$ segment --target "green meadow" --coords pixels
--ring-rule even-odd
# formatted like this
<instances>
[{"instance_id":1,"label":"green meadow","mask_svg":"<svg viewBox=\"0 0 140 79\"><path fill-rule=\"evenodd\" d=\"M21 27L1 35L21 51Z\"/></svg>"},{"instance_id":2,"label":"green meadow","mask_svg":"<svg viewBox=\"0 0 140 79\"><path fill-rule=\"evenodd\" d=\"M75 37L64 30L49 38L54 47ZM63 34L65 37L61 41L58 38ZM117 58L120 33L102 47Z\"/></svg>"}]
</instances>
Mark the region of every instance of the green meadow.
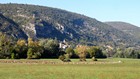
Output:
<instances>
[{"instance_id":1,"label":"green meadow","mask_svg":"<svg viewBox=\"0 0 140 79\"><path fill-rule=\"evenodd\" d=\"M0 79L140 79L139 74L140 76L140 60L138 59L115 59L109 58L111 59L98 59L98 61L93 61L97 63L94 64L59 64L47 64L35 63L37 64L29 63L0 63ZM44 60L47 61L62 62L57 59L44 59ZM72 62L78 63L80 61L77 59L72 59ZM119 62L117 61L121 61L121 63L110 63L113 62ZM93 62L89 59L87 59L87 62ZM98 63L99 62L111 62L109 63ZM20 60L23 61L29 61L27 60ZM38 60L38 61L42 61L43 60ZM0 61L4 61L6 60L2 60Z\"/></svg>"}]
</instances>

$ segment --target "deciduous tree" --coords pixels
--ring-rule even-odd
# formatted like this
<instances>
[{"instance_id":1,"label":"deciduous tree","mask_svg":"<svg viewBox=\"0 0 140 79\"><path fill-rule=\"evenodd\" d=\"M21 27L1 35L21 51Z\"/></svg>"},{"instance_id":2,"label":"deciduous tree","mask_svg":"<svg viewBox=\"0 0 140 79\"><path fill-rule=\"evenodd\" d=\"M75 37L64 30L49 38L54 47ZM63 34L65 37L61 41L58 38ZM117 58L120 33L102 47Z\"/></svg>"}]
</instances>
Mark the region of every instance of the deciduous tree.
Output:
<instances>
[{"instance_id":1,"label":"deciduous tree","mask_svg":"<svg viewBox=\"0 0 140 79\"><path fill-rule=\"evenodd\" d=\"M88 53L87 49L89 48L86 46L79 45L81 46L77 46L76 49L77 54L79 57L81 62L82 61L86 61L86 57Z\"/></svg>"}]
</instances>

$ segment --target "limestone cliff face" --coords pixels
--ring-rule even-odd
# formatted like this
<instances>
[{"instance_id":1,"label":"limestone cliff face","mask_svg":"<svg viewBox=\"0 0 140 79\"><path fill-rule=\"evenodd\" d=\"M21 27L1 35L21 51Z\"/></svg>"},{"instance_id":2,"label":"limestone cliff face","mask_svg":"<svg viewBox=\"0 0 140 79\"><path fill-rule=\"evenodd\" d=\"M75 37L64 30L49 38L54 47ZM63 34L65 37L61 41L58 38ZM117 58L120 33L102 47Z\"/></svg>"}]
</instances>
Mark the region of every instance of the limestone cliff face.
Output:
<instances>
[{"instance_id":1,"label":"limestone cliff face","mask_svg":"<svg viewBox=\"0 0 140 79\"><path fill-rule=\"evenodd\" d=\"M32 38L36 38L36 32L35 25L31 23L24 25L22 25L22 29L28 37Z\"/></svg>"}]
</instances>

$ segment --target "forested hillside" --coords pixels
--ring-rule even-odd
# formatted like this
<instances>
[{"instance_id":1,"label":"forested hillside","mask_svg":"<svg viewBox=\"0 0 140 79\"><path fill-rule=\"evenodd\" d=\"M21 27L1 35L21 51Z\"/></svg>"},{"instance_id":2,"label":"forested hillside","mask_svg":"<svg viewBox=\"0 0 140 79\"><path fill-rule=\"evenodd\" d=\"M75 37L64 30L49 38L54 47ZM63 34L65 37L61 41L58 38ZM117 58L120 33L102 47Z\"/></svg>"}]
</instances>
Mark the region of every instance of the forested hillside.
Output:
<instances>
[{"instance_id":1,"label":"forested hillside","mask_svg":"<svg viewBox=\"0 0 140 79\"><path fill-rule=\"evenodd\" d=\"M109 25L110 25L119 30L131 35L139 39L140 39L140 27L134 25L129 23L123 22L111 21L113 22L104 22Z\"/></svg>"},{"instance_id":2,"label":"forested hillside","mask_svg":"<svg viewBox=\"0 0 140 79\"><path fill-rule=\"evenodd\" d=\"M51 38L55 39L55 38L61 41L65 40L78 44L97 45L109 45L107 44L114 46L124 45L127 46L136 46L134 45L138 43L138 40L132 35L128 34L113 27L107 24L101 22L93 18L88 17L80 14L69 12L67 11L54 8L47 7L34 5L20 4L0 4L0 13L1 17L0 24L2 27L0 27L0 31L19 39L19 38L23 38L27 39L27 37L30 37L34 39L47 38Z\"/></svg>"}]
</instances>

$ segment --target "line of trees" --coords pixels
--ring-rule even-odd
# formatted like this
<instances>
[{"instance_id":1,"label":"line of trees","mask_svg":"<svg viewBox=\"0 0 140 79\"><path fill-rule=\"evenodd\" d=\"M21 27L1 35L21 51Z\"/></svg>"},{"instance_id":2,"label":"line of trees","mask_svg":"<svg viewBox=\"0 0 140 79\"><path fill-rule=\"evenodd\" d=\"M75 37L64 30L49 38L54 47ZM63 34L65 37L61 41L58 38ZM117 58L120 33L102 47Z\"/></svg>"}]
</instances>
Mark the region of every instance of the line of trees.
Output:
<instances>
[{"instance_id":1,"label":"line of trees","mask_svg":"<svg viewBox=\"0 0 140 79\"><path fill-rule=\"evenodd\" d=\"M140 50L132 48L118 48L117 47L116 52L113 56L113 57L126 58L140 58Z\"/></svg>"},{"instance_id":2,"label":"line of trees","mask_svg":"<svg viewBox=\"0 0 140 79\"><path fill-rule=\"evenodd\" d=\"M97 61L96 57L97 58L105 58L114 51L115 53L111 56L115 57L126 58L140 58L140 52L139 50L135 50L131 48L127 48L123 50L118 48L119 49L113 50L111 52L111 50L106 53L104 53L100 47L96 46L94 46L78 45L74 48L70 48L70 47L65 50L59 48L59 42L55 39L42 39L35 41L31 38L28 38L28 40L20 39L15 42L9 37L4 34L0 33L0 58L3 59L7 59L5 58L12 59L32 59L49 58L58 58L63 61L67 61L65 62L71 61L70 58L80 58L80 61L86 61L86 57L92 58L93 61Z\"/></svg>"},{"instance_id":3,"label":"line of trees","mask_svg":"<svg viewBox=\"0 0 140 79\"><path fill-rule=\"evenodd\" d=\"M3 59L7 59L5 58L12 59L26 59L24 58L31 59L48 58L58 58L62 60L63 61L70 61L70 58L73 57L73 58L75 57L79 57L80 59L80 61L86 61L86 57L96 58L101 57L105 57L105 55L103 55L102 50L98 47L94 46L88 47L90 46L81 46L81 45L76 47L75 49L73 48L68 48L65 50L60 49L59 47L59 43L56 39L52 40L54 39L41 39L37 41L35 41L31 38L27 38L29 39L27 41L23 39L20 39L15 42L13 42L13 40L8 37L4 34L0 33L0 58Z\"/></svg>"}]
</instances>

